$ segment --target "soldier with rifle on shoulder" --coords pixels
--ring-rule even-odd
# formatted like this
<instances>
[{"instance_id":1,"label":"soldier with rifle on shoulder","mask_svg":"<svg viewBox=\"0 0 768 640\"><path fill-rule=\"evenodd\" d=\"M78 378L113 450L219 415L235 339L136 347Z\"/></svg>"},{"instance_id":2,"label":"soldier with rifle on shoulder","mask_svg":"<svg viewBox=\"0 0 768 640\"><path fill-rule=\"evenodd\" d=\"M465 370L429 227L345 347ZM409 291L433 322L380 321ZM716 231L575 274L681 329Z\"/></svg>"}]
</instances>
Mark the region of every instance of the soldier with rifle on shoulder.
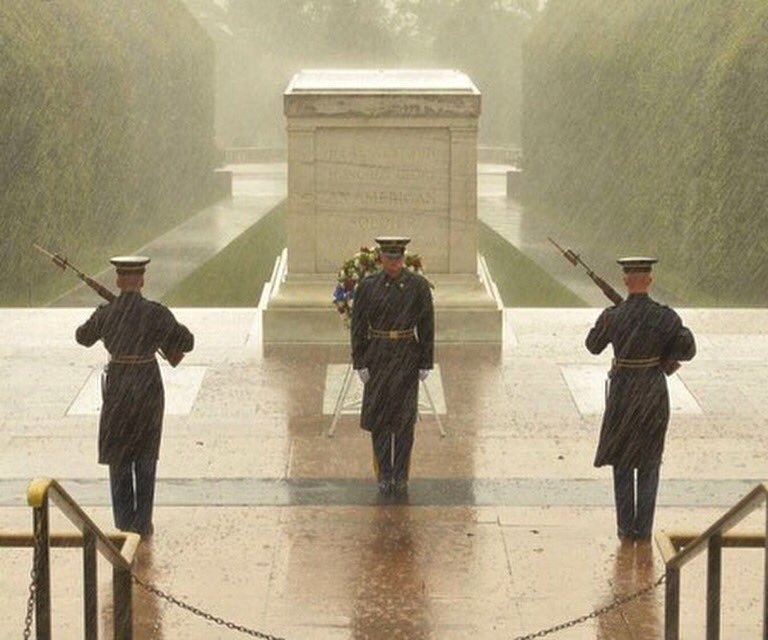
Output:
<instances>
[{"instance_id":1,"label":"soldier with rifle on shoulder","mask_svg":"<svg viewBox=\"0 0 768 640\"><path fill-rule=\"evenodd\" d=\"M37 249L50 257L63 270L70 268L89 286L107 300L107 304L99 306L85 323L77 328L75 336L78 343L90 347L101 339L110 356L102 389L103 402L99 423L98 462L108 465L115 526L120 530L137 532L143 537L151 536L154 530L152 518L157 460L159 455L164 407L164 389L156 356L157 352L175 367L194 346L194 337L185 326L177 322L170 310L161 304L145 299L141 294L146 266L151 259L141 256L121 256L110 259L117 272L117 285L121 293L116 296L104 286L77 270L64 258L35 245Z\"/></svg>"},{"instance_id":2,"label":"soldier with rifle on shoulder","mask_svg":"<svg viewBox=\"0 0 768 640\"><path fill-rule=\"evenodd\" d=\"M653 280L651 269L658 259L649 257L628 257L617 260L624 273L624 283L629 294L626 301L603 280L588 268L573 251L563 249L550 239L572 264L581 264L614 304L602 312L585 339L586 348L593 354L599 354L611 343L614 353L605 408L594 466L612 465L618 536L622 542L647 542L651 538L662 457L670 414L668 390L665 375L670 375L679 368L679 361L691 360L696 352L694 336L674 310L651 299L648 293Z\"/></svg>"}]
</instances>

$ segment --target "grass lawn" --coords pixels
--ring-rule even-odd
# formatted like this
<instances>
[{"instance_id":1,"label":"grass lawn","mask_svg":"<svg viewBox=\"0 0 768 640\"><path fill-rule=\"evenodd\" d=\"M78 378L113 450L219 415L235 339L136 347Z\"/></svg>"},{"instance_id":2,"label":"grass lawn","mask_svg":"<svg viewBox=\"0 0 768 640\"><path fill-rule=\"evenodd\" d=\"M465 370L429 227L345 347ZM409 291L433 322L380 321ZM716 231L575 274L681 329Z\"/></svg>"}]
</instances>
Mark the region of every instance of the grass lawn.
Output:
<instances>
[{"instance_id":1,"label":"grass lawn","mask_svg":"<svg viewBox=\"0 0 768 640\"><path fill-rule=\"evenodd\" d=\"M486 224L478 221L478 239L479 251L485 258L489 270L496 284L505 307L585 307L589 305L553 278Z\"/></svg>"},{"instance_id":2,"label":"grass lawn","mask_svg":"<svg viewBox=\"0 0 768 640\"><path fill-rule=\"evenodd\" d=\"M285 201L277 206L210 260L184 279L163 298L164 303L173 307L248 307L257 305L264 284L270 277L276 257L286 244L284 227ZM583 307L587 304L551 277L485 224L479 223L478 228L480 252L484 255L505 306L520 307Z\"/></svg>"},{"instance_id":3,"label":"grass lawn","mask_svg":"<svg viewBox=\"0 0 768 640\"><path fill-rule=\"evenodd\" d=\"M170 307L255 307L258 303L264 283L269 280L276 258L286 243L283 221L285 205L284 200L212 258L185 278L163 297L162 302Z\"/></svg>"}]
</instances>

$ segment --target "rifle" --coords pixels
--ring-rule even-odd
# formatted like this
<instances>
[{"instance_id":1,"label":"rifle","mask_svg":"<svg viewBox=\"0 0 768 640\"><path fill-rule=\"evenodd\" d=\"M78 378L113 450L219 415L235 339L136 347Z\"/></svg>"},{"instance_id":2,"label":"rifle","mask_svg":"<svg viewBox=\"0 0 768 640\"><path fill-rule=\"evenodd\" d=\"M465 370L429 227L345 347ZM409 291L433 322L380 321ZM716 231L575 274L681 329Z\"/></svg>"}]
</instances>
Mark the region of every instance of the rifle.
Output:
<instances>
[{"instance_id":1,"label":"rifle","mask_svg":"<svg viewBox=\"0 0 768 640\"><path fill-rule=\"evenodd\" d=\"M563 255L573 266L582 265L585 269L587 274L611 301L616 305L623 301L623 297L612 287L600 277L583 262L578 254L574 253L571 249L564 249L551 238L549 236L548 239Z\"/></svg>"},{"instance_id":2,"label":"rifle","mask_svg":"<svg viewBox=\"0 0 768 640\"><path fill-rule=\"evenodd\" d=\"M33 247L51 259L55 265L64 271L68 268L76 274L78 278L91 288L100 296L108 302L114 301L117 296L102 284L87 275L78 269L64 257L56 253L52 253L35 243L33 243ZM166 360L175 368L184 356L183 352L172 351L167 354L164 353L162 349L158 349L158 353L162 358Z\"/></svg>"},{"instance_id":3,"label":"rifle","mask_svg":"<svg viewBox=\"0 0 768 640\"><path fill-rule=\"evenodd\" d=\"M108 302L112 302L116 297L114 293L98 282L79 270L64 257L56 253L52 253L35 243L33 243L33 247L51 259L55 265L64 271L68 268L76 274L80 279L100 296Z\"/></svg>"},{"instance_id":4,"label":"rifle","mask_svg":"<svg viewBox=\"0 0 768 640\"><path fill-rule=\"evenodd\" d=\"M550 237L547 238L573 266L580 265L586 269L587 274L611 301L615 306L623 301L623 298L618 292L586 265L579 255L575 253L570 249L564 249ZM679 361L662 359L660 366L664 373L669 376L679 369L681 365Z\"/></svg>"}]
</instances>

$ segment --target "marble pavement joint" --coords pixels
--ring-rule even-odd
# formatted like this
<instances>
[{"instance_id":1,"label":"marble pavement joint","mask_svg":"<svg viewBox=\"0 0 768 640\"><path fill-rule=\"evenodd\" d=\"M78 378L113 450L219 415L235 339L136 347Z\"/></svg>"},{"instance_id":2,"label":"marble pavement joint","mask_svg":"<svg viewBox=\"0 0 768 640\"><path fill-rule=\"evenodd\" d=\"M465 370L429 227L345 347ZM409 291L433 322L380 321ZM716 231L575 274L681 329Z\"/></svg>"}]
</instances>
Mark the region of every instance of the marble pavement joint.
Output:
<instances>
[{"instance_id":1,"label":"marble pavement joint","mask_svg":"<svg viewBox=\"0 0 768 640\"><path fill-rule=\"evenodd\" d=\"M165 388L165 415L187 415L191 412L198 393L201 387L206 370L205 366L181 366L176 368L160 365L161 374ZM97 368L92 370L80 391L67 411L67 416L90 415L99 415L102 403L100 381L102 369Z\"/></svg>"},{"instance_id":2,"label":"marble pavement joint","mask_svg":"<svg viewBox=\"0 0 768 640\"><path fill-rule=\"evenodd\" d=\"M560 369L563 377L569 389L573 400L582 416L591 416L603 414L605 406L607 372L605 364L560 364ZM667 378L670 400L670 409L673 414L704 414L697 401L687 388L678 373Z\"/></svg>"}]
</instances>

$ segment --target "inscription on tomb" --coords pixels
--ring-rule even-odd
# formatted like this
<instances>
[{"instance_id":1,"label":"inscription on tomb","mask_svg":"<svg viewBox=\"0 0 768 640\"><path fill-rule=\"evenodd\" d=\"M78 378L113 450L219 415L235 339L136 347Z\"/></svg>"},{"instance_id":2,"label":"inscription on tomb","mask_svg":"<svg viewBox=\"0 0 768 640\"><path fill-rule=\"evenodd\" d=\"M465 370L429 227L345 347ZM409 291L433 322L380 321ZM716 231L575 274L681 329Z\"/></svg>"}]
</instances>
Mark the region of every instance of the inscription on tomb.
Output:
<instances>
[{"instance_id":1,"label":"inscription on tomb","mask_svg":"<svg viewBox=\"0 0 768 640\"><path fill-rule=\"evenodd\" d=\"M363 245L370 245L377 234L400 234L412 237L414 250L423 255L431 270L442 271L448 269L446 249L449 242L449 159L450 147L448 130L437 128L353 128L318 128L315 138L315 173L316 215L325 222L317 234L317 266L319 270L335 270L343 259Z\"/></svg>"}]
</instances>

